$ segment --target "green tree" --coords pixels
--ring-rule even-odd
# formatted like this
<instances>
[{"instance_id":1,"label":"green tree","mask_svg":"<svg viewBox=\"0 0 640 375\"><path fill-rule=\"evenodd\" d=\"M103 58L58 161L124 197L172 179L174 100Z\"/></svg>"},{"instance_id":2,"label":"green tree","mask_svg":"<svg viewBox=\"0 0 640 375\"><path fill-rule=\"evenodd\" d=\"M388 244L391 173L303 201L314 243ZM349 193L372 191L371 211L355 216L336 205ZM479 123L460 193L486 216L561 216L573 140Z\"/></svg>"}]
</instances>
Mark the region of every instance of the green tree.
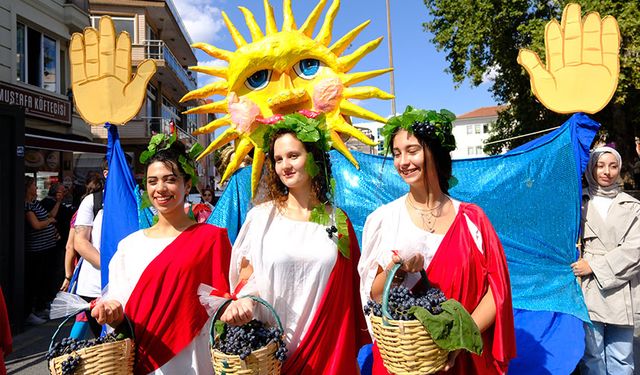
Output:
<instances>
[{"instance_id":1,"label":"green tree","mask_svg":"<svg viewBox=\"0 0 640 375\"><path fill-rule=\"evenodd\" d=\"M544 30L546 23L555 18L559 23L564 7L570 1L528 0L424 0L431 17L424 24L425 30L433 34L432 41L439 50L445 52L449 65L448 71L458 86L468 79L475 86L481 84L486 73L492 69L498 72L490 90L497 102L509 105L508 109L501 112L495 125L491 131L488 142L516 136L560 125L570 116L550 112L537 100L531 91L529 76L517 62L518 51L522 48L528 48L536 52L545 62L544 39ZM594 11L603 16L612 14L618 21L622 38L620 53L620 77L617 91L608 106L591 117L602 124L600 139L615 143L627 166L636 159L634 137L640 134L640 1L600 0L578 0L584 14ZM524 137L509 141L486 146L485 151L496 154L504 147L512 148L529 141L532 137Z\"/></svg>"}]
</instances>

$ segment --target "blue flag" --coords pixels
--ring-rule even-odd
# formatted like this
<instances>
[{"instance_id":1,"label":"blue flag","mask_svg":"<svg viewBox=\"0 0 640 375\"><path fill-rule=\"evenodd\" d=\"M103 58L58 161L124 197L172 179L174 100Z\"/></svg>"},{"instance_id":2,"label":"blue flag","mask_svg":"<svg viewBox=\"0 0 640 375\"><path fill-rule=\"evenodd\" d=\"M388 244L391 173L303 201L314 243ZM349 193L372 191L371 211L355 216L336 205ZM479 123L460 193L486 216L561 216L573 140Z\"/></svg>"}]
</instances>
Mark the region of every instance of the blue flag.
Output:
<instances>
[{"instance_id":1,"label":"blue flag","mask_svg":"<svg viewBox=\"0 0 640 375\"><path fill-rule=\"evenodd\" d=\"M138 188L133 175L130 169L120 143L117 126L106 123L108 131L108 145L106 157L109 169L105 185L103 204L103 220L102 224L100 257L101 267L101 284L103 289L108 283L108 265L117 248L119 242L128 235L138 230L139 226L138 216L137 193Z\"/></svg>"}]
</instances>

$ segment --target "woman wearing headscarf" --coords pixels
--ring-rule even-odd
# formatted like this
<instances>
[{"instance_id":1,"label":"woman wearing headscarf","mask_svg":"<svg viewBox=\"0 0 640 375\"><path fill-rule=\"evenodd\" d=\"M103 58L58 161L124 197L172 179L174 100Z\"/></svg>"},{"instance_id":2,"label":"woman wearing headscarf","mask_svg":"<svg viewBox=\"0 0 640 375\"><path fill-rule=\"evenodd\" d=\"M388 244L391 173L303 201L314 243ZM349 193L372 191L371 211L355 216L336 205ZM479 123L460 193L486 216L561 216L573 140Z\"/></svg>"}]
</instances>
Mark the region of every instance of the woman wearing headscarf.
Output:
<instances>
[{"instance_id":1,"label":"woman wearing headscarf","mask_svg":"<svg viewBox=\"0 0 640 375\"><path fill-rule=\"evenodd\" d=\"M592 151L585 176L588 185L583 194L581 227L582 235L583 257L571 265L575 275L581 278L581 285L592 324L585 323L586 343L585 353L581 363L581 374L588 374L633 374L634 368L633 353L634 313L640 313L640 220L640 202L622 191L620 175L621 156L615 149L608 147L601 147Z\"/></svg>"}]
</instances>

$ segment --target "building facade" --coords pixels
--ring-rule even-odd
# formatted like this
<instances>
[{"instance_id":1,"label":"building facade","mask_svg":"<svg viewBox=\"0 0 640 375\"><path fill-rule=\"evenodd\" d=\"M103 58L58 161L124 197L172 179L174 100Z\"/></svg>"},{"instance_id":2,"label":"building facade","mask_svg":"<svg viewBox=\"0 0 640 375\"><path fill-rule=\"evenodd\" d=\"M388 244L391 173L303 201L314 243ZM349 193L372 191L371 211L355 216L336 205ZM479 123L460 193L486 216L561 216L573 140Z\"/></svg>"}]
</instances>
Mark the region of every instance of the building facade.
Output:
<instances>
[{"instance_id":1,"label":"building facade","mask_svg":"<svg viewBox=\"0 0 640 375\"><path fill-rule=\"evenodd\" d=\"M345 143L350 150L355 150L361 152L375 155L382 154L383 150L382 136L380 132L384 124L377 122L366 122L360 123L353 124L356 128L375 142L379 143L375 146L369 146L364 144L352 137Z\"/></svg>"},{"instance_id":2,"label":"building facade","mask_svg":"<svg viewBox=\"0 0 640 375\"><path fill-rule=\"evenodd\" d=\"M489 136L489 132L493 123L497 120L499 112L505 108L505 106L493 106L489 107L482 107L458 116L453 124L453 134L456 140L456 149L451 153L452 159L461 159L488 156L483 152L484 143Z\"/></svg>"},{"instance_id":3,"label":"building facade","mask_svg":"<svg viewBox=\"0 0 640 375\"><path fill-rule=\"evenodd\" d=\"M136 161L140 152L145 149L149 139L155 133L168 133L172 130L176 131L181 139L188 145L198 140L190 134L196 128L207 123L207 119L197 115L185 115L181 113L190 107L200 105L194 101L184 104L178 102L188 92L197 88L196 74L191 72L187 68L198 64L196 58L190 46L191 40L172 1L168 0L133 0L129 1L111 0L89 0L90 24L97 28L100 17L107 15L112 18L117 33L124 31L129 33L132 45L132 72L144 59L151 59L156 62L157 72L148 84L146 101L139 114L120 130L120 138L124 149L134 157L134 169L137 179L141 179L143 174L142 166L137 165ZM91 130L94 138L106 143L107 135L106 129L94 126ZM206 147L206 138L202 140Z\"/></svg>"}]
</instances>

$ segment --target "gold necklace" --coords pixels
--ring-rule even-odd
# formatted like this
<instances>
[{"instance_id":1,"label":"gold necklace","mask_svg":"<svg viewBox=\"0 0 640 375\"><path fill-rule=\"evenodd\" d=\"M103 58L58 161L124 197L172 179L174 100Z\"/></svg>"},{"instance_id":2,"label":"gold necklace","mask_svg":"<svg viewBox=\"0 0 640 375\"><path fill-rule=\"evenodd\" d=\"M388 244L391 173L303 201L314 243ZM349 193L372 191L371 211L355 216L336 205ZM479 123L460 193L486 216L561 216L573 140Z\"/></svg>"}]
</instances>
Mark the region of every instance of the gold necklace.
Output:
<instances>
[{"instance_id":1,"label":"gold necklace","mask_svg":"<svg viewBox=\"0 0 640 375\"><path fill-rule=\"evenodd\" d=\"M441 209L447 200L441 202L436 206L432 208L420 208L415 205L411 201L409 194L407 201L411 207L415 211L420 215L424 227L428 232L433 233L435 230L435 226L437 218L441 216Z\"/></svg>"}]
</instances>

